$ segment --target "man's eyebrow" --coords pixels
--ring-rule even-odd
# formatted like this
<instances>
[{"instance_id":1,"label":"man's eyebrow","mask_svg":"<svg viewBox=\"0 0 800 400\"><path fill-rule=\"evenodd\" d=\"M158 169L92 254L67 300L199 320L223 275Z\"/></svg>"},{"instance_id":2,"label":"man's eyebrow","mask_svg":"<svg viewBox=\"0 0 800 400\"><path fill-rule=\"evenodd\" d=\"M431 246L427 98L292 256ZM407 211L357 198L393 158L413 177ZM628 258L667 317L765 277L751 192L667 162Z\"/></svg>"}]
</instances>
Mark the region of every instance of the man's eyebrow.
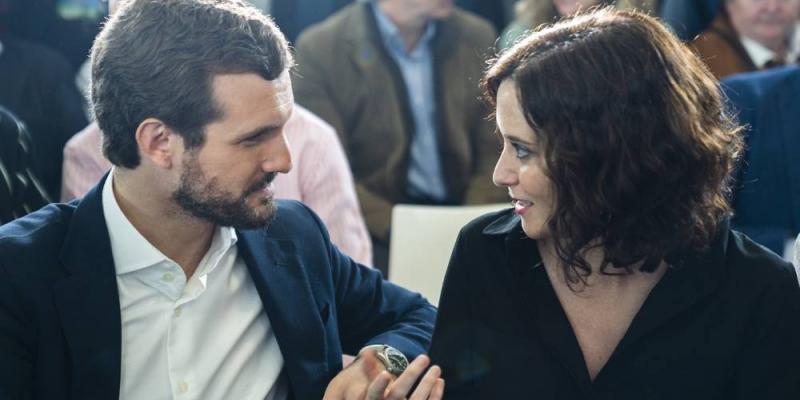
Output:
<instances>
[{"instance_id":1,"label":"man's eyebrow","mask_svg":"<svg viewBox=\"0 0 800 400\"><path fill-rule=\"evenodd\" d=\"M261 126L236 136L236 140L244 140L256 137L263 134L269 133L276 130L280 129L284 125L268 124L270 125Z\"/></svg>"}]
</instances>

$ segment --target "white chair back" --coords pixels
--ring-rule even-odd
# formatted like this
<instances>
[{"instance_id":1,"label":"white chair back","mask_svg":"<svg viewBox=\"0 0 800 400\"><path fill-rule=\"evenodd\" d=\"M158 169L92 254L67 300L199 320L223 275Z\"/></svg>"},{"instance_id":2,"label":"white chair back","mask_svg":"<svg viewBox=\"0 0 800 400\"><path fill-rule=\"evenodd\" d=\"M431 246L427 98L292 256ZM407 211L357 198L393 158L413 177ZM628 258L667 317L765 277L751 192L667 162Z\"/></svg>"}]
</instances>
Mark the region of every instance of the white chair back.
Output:
<instances>
[{"instance_id":1,"label":"white chair back","mask_svg":"<svg viewBox=\"0 0 800 400\"><path fill-rule=\"evenodd\" d=\"M428 206L399 204L393 207L389 264L389 280L409 289L420 293L433 304L437 305L447 265L459 231L465 225L476 217L486 213L510 207L509 203L469 206Z\"/></svg>"}]
</instances>

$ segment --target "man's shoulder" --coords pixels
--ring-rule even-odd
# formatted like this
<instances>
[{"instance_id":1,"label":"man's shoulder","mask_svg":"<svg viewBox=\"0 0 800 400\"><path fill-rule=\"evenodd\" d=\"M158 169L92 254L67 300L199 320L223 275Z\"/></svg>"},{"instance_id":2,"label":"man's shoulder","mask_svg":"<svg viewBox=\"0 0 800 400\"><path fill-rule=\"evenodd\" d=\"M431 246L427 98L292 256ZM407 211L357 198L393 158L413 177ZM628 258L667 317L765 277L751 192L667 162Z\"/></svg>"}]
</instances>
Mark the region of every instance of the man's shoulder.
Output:
<instances>
[{"instance_id":1,"label":"man's shoulder","mask_svg":"<svg viewBox=\"0 0 800 400\"><path fill-rule=\"evenodd\" d=\"M756 293L774 289L776 287L797 286L797 278L793 265L765 247L757 243L741 232L730 230L726 251L727 279L743 288Z\"/></svg>"},{"instance_id":2,"label":"man's shoulder","mask_svg":"<svg viewBox=\"0 0 800 400\"><path fill-rule=\"evenodd\" d=\"M521 220L513 212L513 208L505 208L500 210L488 212L477 217L472 220L463 227L460 232L462 239L471 242L483 242L487 240L499 240L502 242L507 235L513 231L517 230L521 230Z\"/></svg>"},{"instance_id":3,"label":"man's shoulder","mask_svg":"<svg viewBox=\"0 0 800 400\"><path fill-rule=\"evenodd\" d=\"M738 97L773 98L777 93L786 92L795 92L800 86L800 67L796 66L780 68L770 70L739 74L723 80L722 85L729 97L734 98Z\"/></svg>"},{"instance_id":4,"label":"man's shoulder","mask_svg":"<svg viewBox=\"0 0 800 400\"><path fill-rule=\"evenodd\" d=\"M297 239L307 238L311 235L318 235L321 228L321 224L320 220L312 210L306 205L299 201L291 199L275 199L276 211L273 219L266 228L267 235L275 239L288 239L292 240Z\"/></svg>"},{"instance_id":5,"label":"man's shoulder","mask_svg":"<svg viewBox=\"0 0 800 400\"><path fill-rule=\"evenodd\" d=\"M299 36L297 42L298 48L302 46L307 46L322 42L340 41L343 34L354 32L360 29L365 29L364 27L367 23L367 4L356 2L345 7L321 21L306 28Z\"/></svg>"},{"instance_id":6,"label":"man's shoulder","mask_svg":"<svg viewBox=\"0 0 800 400\"><path fill-rule=\"evenodd\" d=\"M286 125L285 129L292 141L292 145L301 147L306 145L310 146L323 144L327 145L328 138L336 138L336 131L330 124L309 110L296 103L294 111L289 121ZM297 156L302 157L303 153L297 150ZM325 142L318 143L321 139Z\"/></svg>"},{"instance_id":7,"label":"man's shoulder","mask_svg":"<svg viewBox=\"0 0 800 400\"><path fill-rule=\"evenodd\" d=\"M102 157L100 147L102 144L102 132L96 122L92 122L83 129L71 137L67 142L65 146L65 153L75 152L88 155L88 150L93 150L92 157L96 155Z\"/></svg>"},{"instance_id":8,"label":"man's shoulder","mask_svg":"<svg viewBox=\"0 0 800 400\"><path fill-rule=\"evenodd\" d=\"M4 225L0 226L0 267L5 269L9 274L26 274L34 270L48 269L58 257L69 227L70 220L75 209L75 204L49 204L41 209Z\"/></svg>"},{"instance_id":9,"label":"man's shoulder","mask_svg":"<svg viewBox=\"0 0 800 400\"><path fill-rule=\"evenodd\" d=\"M497 34L494 28L488 20L478 15L456 7L450 17L444 21L445 24L454 27L458 30L461 39L458 43L483 46L487 43L491 43L496 40Z\"/></svg>"}]
</instances>

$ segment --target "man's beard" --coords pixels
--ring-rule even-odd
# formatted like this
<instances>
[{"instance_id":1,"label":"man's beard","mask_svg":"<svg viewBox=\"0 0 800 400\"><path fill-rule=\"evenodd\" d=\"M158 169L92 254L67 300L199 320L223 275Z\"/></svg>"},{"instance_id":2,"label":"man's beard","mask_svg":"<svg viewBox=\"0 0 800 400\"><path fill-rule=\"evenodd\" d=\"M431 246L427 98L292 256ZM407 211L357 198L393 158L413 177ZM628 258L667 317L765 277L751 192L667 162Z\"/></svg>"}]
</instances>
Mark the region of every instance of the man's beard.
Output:
<instances>
[{"instance_id":1,"label":"man's beard","mask_svg":"<svg viewBox=\"0 0 800 400\"><path fill-rule=\"evenodd\" d=\"M217 178L207 179L197 162L196 155L189 153L184 160L185 168L181 175L179 188L172 194L173 200L183 209L196 217L220 226L228 226L237 229L253 229L266 227L274 216L276 208L272 194L267 197L256 207L250 207L247 203L247 197L251 194L261 191L274 180L276 173L274 172L267 174L258 182L250 187L239 197L219 188Z\"/></svg>"}]
</instances>

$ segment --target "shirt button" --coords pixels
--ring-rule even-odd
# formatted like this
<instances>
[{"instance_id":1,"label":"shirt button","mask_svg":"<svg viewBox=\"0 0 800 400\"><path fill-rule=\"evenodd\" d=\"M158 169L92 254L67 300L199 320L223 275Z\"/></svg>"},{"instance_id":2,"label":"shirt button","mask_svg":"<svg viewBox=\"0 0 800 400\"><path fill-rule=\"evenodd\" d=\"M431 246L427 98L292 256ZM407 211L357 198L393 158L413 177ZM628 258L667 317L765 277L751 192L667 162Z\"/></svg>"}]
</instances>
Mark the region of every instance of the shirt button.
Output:
<instances>
[{"instance_id":1,"label":"shirt button","mask_svg":"<svg viewBox=\"0 0 800 400\"><path fill-rule=\"evenodd\" d=\"M181 382L179 385L179 392L182 393L182 394L187 392L189 387L187 383L185 382Z\"/></svg>"},{"instance_id":2,"label":"shirt button","mask_svg":"<svg viewBox=\"0 0 800 400\"><path fill-rule=\"evenodd\" d=\"M180 317L182 312L182 308L180 307L179 307L174 310L174 317Z\"/></svg>"},{"instance_id":3,"label":"shirt button","mask_svg":"<svg viewBox=\"0 0 800 400\"><path fill-rule=\"evenodd\" d=\"M174 280L174 276L172 273L168 272L162 275L162 280L166 282L171 282Z\"/></svg>"}]
</instances>

